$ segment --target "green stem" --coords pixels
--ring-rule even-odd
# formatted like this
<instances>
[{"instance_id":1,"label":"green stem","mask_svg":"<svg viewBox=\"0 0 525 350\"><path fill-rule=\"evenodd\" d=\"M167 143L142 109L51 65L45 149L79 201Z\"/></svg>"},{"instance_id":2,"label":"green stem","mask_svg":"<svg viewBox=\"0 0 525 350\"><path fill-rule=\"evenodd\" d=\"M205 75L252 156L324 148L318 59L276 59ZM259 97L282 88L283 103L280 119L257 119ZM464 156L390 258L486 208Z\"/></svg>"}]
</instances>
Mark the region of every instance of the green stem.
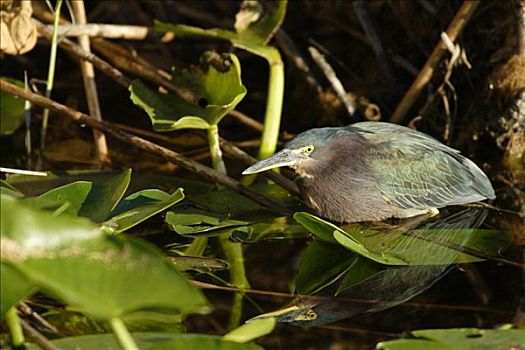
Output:
<instances>
[{"instance_id":1,"label":"green stem","mask_svg":"<svg viewBox=\"0 0 525 350\"><path fill-rule=\"evenodd\" d=\"M207 132L210 154L213 168L218 171L224 174L227 174L226 168L222 156L222 152L220 148L219 134L217 125L213 125L208 128Z\"/></svg>"},{"instance_id":2,"label":"green stem","mask_svg":"<svg viewBox=\"0 0 525 350\"><path fill-rule=\"evenodd\" d=\"M190 256L202 256L208 243L208 237L195 237L189 247L185 250L184 254Z\"/></svg>"},{"instance_id":3,"label":"green stem","mask_svg":"<svg viewBox=\"0 0 525 350\"><path fill-rule=\"evenodd\" d=\"M219 240L220 245L230 266L230 283L236 287L242 289L249 288L249 284L247 280L245 272L243 252L240 244L231 242L228 236L221 236ZM213 168L223 174L227 174L226 168L222 156L222 152L220 148L218 126L213 124L208 130L208 139ZM244 293L235 293L232 305L232 309L229 322L229 329L233 329L239 326L242 314L242 304Z\"/></svg>"},{"instance_id":4,"label":"green stem","mask_svg":"<svg viewBox=\"0 0 525 350\"><path fill-rule=\"evenodd\" d=\"M54 83L55 70L56 64L56 56L58 44L58 28L62 4L62 0L57 0L54 13L54 18L52 39L51 46L47 80L45 95L48 98L50 98ZM40 149L42 156L45 147L45 143L49 116L49 110L46 108L43 112L43 120L42 118L41 132Z\"/></svg>"},{"instance_id":5,"label":"green stem","mask_svg":"<svg viewBox=\"0 0 525 350\"><path fill-rule=\"evenodd\" d=\"M230 283L234 286L241 289L246 289L251 288L246 277L242 244L231 242L228 236L219 236L219 242L227 260L230 266ZM234 295L228 328L231 330L237 328L240 324L242 313L242 303L245 292L236 292Z\"/></svg>"},{"instance_id":6,"label":"green stem","mask_svg":"<svg viewBox=\"0 0 525 350\"><path fill-rule=\"evenodd\" d=\"M11 307L7 312L5 317L7 326L10 334L12 349L24 349L24 337L22 329L19 320L16 307Z\"/></svg>"},{"instance_id":7,"label":"green stem","mask_svg":"<svg viewBox=\"0 0 525 350\"><path fill-rule=\"evenodd\" d=\"M258 159L263 159L273 155L276 149L278 140L281 118L284 94L284 65L278 50L272 47L274 51L272 55L272 59L268 59L270 71L269 76L268 92L263 132L261 140L261 144L258 155Z\"/></svg>"},{"instance_id":8,"label":"green stem","mask_svg":"<svg viewBox=\"0 0 525 350\"><path fill-rule=\"evenodd\" d=\"M123 322L120 318L116 317L110 319L110 324L113 332L120 346L124 350L139 350L139 349L128 330Z\"/></svg>"}]
</instances>

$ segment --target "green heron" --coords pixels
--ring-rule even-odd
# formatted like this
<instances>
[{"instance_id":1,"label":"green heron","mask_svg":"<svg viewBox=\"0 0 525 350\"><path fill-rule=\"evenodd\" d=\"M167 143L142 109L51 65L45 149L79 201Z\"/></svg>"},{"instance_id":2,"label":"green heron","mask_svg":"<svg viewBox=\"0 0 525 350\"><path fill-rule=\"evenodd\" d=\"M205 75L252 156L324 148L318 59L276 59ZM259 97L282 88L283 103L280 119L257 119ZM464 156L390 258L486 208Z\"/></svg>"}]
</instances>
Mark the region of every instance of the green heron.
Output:
<instances>
[{"instance_id":1,"label":"green heron","mask_svg":"<svg viewBox=\"0 0 525 350\"><path fill-rule=\"evenodd\" d=\"M489 180L482 170L456 150L423 133L395 124L380 122L362 122L343 127L332 127L311 129L298 135L285 145L284 149L246 169L242 174L251 174L283 166L291 167L298 175L296 180L305 201L317 214L338 222L378 221L392 217L402 218L425 214L437 214L439 208L451 205L457 205L495 198L494 191Z\"/></svg>"}]
</instances>

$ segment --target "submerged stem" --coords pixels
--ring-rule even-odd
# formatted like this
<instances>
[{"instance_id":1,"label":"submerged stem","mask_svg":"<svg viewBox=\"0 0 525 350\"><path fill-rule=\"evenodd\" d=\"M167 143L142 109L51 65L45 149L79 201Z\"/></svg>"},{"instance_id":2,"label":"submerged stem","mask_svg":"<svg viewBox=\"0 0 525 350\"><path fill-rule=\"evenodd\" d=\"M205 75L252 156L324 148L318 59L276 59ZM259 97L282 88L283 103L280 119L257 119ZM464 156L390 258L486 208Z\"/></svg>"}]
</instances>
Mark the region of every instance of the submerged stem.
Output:
<instances>
[{"instance_id":1,"label":"submerged stem","mask_svg":"<svg viewBox=\"0 0 525 350\"><path fill-rule=\"evenodd\" d=\"M249 284L246 278L243 253L241 245L230 241L228 236L223 236L218 239L230 268L230 280L231 284L240 289L249 288ZM226 175L227 171L222 156L222 152L220 148L220 139L217 125L213 125L208 130L208 139L213 168L218 171ZM230 315L229 326L230 329L236 328L240 323L242 312L242 301L245 293L235 293L232 306L232 310ZM190 247L202 243L196 240L203 238L196 238Z\"/></svg>"},{"instance_id":2,"label":"submerged stem","mask_svg":"<svg viewBox=\"0 0 525 350\"><path fill-rule=\"evenodd\" d=\"M110 318L110 324L113 332L120 346L124 350L139 350L139 349L128 330L125 325L123 321L118 317Z\"/></svg>"}]
</instances>

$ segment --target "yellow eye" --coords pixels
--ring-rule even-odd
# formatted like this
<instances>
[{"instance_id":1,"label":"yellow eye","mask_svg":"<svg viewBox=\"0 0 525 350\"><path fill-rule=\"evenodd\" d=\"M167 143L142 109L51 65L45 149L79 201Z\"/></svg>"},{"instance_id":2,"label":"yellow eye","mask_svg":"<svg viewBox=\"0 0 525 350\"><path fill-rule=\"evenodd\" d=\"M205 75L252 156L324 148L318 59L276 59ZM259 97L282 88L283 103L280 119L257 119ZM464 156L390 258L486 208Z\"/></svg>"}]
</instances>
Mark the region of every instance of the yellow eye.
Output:
<instances>
[{"instance_id":1,"label":"yellow eye","mask_svg":"<svg viewBox=\"0 0 525 350\"><path fill-rule=\"evenodd\" d=\"M303 152L308 155L310 155L314 150L314 146L312 145L308 145L310 146L307 146L303 148Z\"/></svg>"},{"instance_id":2,"label":"yellow eye","mask_svg":"<svg viewBox=\"0 0 525 350\"><path fill-rule=\"evenodd\" d=\"M307 313L307 318L310 320L315 320L317 318L317 314L313 310L309 310Z\"/></svg>"}]
</instances>

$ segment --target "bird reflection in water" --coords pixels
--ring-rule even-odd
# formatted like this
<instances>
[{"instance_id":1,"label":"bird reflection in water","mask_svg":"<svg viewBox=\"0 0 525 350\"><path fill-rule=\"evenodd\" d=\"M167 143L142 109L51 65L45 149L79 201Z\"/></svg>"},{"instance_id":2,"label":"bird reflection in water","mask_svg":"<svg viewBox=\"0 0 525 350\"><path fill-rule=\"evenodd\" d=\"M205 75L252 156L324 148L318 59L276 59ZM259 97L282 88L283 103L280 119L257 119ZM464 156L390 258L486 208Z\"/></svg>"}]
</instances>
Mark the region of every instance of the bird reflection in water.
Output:
<instances>
[{"instance_id":1,"label":"bird reflection in water","mask_svg":"<svg viewBox=\"0 0 525 350\"><path fill-rule=\"evenodd\" d=\"M383 266L378 272L345 290L336 297L321 300L304 297L289 307L255 317L256 318L275 317L278 322L308 327L329 323L363 314L381 311L406 302L430 288L460 262L467 261L461 247L467 247L480 231L480 227L487 215L486 210L471 208L451 214L442 212L439 217L424 221L420 218L406 219L396 226L367 227L367 231L385 238L396 237L386 242L389 253L402 255L411 250L412 261L427 261L427 264L404 266ZM413 249L415 244L421 245L417 249ZM496 237L498 232L493 231ZM500 241L501 237L494 239Z\"/></svg>"}]
</instances>

